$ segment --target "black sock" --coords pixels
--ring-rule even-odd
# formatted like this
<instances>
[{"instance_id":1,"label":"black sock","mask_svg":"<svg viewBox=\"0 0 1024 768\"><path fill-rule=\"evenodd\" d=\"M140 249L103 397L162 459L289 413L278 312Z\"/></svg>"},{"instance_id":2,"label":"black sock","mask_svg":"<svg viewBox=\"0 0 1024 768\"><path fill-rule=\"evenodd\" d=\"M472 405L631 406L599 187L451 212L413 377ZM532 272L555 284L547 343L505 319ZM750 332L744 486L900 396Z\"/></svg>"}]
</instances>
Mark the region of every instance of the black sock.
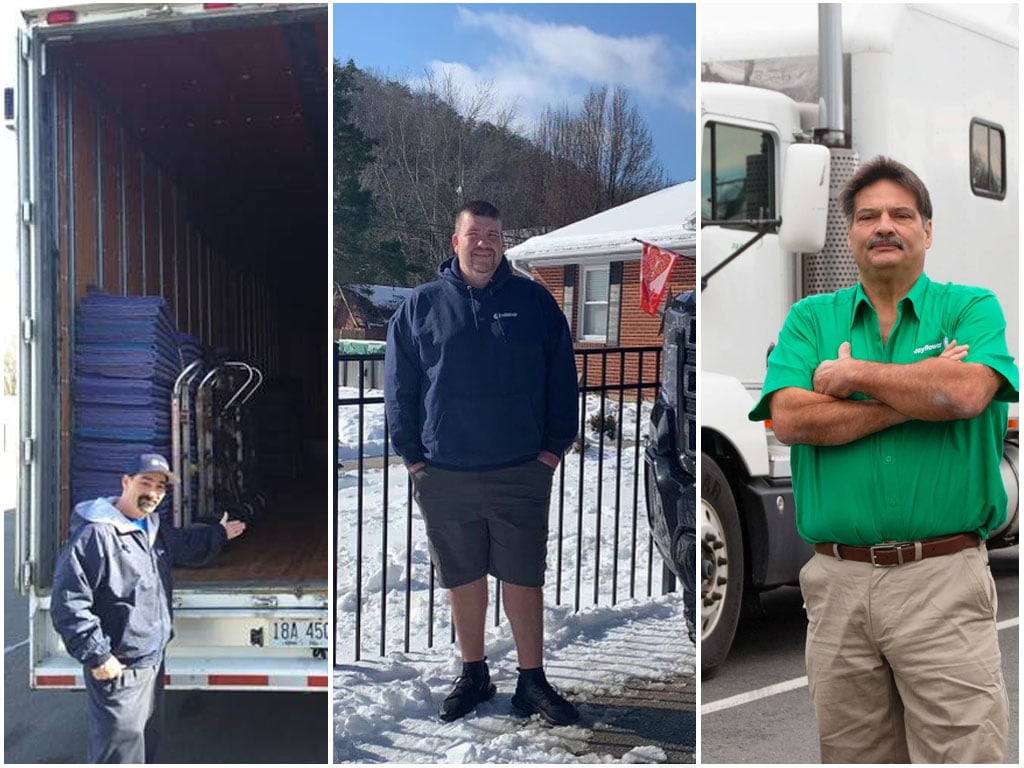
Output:
<instances>
[{"instance_id":1,"label":"black sock","mask_svg":"<svg viewBox=\"0 0 1024 768\"><path fill-rule=\"evenodd\" d=\"M545 678L543 666L525 669L521 667L517 668L519 674L519 678L527 682L535 680L540 680Z\"/></svg>"}]
</instances>

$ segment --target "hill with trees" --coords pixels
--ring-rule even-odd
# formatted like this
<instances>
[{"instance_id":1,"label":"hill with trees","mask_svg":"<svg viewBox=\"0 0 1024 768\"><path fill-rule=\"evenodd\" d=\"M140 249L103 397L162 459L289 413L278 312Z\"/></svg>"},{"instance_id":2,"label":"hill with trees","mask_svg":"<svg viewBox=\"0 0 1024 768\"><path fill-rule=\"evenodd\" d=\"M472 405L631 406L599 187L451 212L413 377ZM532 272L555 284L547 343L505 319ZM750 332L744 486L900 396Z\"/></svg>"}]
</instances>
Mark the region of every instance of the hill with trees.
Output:
<instances>
[{"instance_id":1,"label":"hill with trees","mask_svg":"<svg viewBox=\"0 0 1024 768\"><path fill-rule=\"evenodd\" d=\"M501 210L506 238L515 241L551 230L668 186L664 173L656 158L650 133L625 88L592 87L578 108L550 106L528 131L517 130L514 109L498 104L492 89L485 86L467 93L450 79L427 79L420 89L359 69L351 61L334 65L334 260L336 283L362 282L413 285L432 279L438 264L451 256L452 214L467 200L486 198Z\"/></svg>"}]
</instances>

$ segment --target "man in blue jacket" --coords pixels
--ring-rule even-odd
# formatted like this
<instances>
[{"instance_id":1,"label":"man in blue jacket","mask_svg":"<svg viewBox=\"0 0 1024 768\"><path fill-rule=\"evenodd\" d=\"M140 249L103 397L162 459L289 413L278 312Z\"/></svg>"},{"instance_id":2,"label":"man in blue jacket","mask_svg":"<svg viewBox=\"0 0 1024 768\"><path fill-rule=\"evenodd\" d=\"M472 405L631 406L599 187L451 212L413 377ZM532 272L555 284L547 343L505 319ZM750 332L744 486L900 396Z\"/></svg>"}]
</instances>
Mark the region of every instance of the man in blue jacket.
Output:
<instances>
[{"instance_id":1,"label":"man in blue jacket","mask_svg":"<svg viewBox=\"0 0 1024 768\"><path fill-rule=\"evenodd\" d=\"M444 722L460 718L494 695L484 652L484 634L488 600L487 574L501 579L503 603L517 646L519 674L512 705L522 714L538 713L554 725L576 721L577 709L550 686L543 672L543 591L552 474L578 431L577 375L571 337L565 316L544 286L514 274L504 256L500 212L490 203L474 200L457 211L452 244L455 255L439 267L439 279L415 289L390 321L385 366L385 400L391 440L406 464L426 527L431 557L442 586L448 589L464 669L438 713Z\"/></svg>"},{"instance_id":2,"label":"man in blue jacket","mask_svg":"<svg viewBox=\"0 0 1024 768\"><path fill-rule=\"evenodd\" d=\"M71 520L71 538L56 562L51 605L52 621L68 652L83 664L90 723L88 762L140 763L153 761L161 727L165 648L172 636L171 568L180 565L202 565L218 554L225 541L241 535L246 524L223 517L219 525L196 525L181 530L162 524L156 510L164 497L167 484L178 482L164 456L144 453L122 478L122 496L78 503Z\"/></svg>"}]
</instances>

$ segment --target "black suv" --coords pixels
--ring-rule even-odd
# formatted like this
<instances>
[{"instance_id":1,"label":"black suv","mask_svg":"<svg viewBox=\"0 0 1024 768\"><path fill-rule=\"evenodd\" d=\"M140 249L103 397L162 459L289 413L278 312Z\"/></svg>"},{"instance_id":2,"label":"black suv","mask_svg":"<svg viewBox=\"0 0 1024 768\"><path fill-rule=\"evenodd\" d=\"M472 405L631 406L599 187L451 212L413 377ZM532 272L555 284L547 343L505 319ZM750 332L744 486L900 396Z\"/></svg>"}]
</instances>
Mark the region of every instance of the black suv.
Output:
<instances>
[{"instance_id":1,"label":"black suv","mask_svg":"<svg viewBox=\"0 0 1024 768\"><path fill-rule=\"evenodd\" d=\"M678 579L684 592L685 612L690 639L695 642L696 576L695 571L696 475L696 305L694 292L686 292L675 297L665 311L661 385L650 419L649 431L650 441L645 453L645 484L648 519L653 538L664 562Z\"/></svg>"}]
</instances>

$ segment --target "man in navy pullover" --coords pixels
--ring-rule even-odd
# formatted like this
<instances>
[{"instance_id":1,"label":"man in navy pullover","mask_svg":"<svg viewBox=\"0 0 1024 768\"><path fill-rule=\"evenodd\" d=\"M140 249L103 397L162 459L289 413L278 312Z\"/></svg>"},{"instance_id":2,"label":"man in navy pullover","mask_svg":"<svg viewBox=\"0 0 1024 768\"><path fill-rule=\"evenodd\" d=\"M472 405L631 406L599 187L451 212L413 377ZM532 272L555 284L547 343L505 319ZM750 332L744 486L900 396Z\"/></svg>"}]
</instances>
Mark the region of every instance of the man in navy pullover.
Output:
<instances>
[{"instance_id":1,"label":"man in navy pullover","mask_svg":"<svg viewBox=\"0 0 1024 768\"><path fill-rule=\"evenodd\" d=\"M431 557L440 580L449 593L464 670L439 711L442 721L458 719L494 695L484 654L484 632L488 601L487 574L500 578L504 605L516 643L520 671L512 704L522 714L538 713L552 724L568 724L577 718L576 708L550 686L543 673L543 592L548 516L553 472L578 431L578 401L574 352L566 317L543 285L514 274L504 256L500 215L492 204L474 200L457 211L452 244L455 256L439 267L440 279L415 289L390 321L385 366L385 400L391 439L406 464L426 527Z\"/></svg>"},{"instance_id":2,"label":"man in navy pullover","mask_svg":"<svg viewBox=\"0 0 1024 768\"><path fill-rule=\"evenodd\" d=\"M71 520L71 538L55 564L51 611L51 619L69 654L83 664L89 711L89 763L136 763L153 762L161 728L165 647L172 637L171 566L205 564L219 553L224 542L242 534L246 523L228 520L226 512L219 525L196 525L181 529L162 524L156 510L165 495L167 483L178 481L162 455L144 453L122 478L122 496L78 503Z\"/></svg>"}]
</instances>

